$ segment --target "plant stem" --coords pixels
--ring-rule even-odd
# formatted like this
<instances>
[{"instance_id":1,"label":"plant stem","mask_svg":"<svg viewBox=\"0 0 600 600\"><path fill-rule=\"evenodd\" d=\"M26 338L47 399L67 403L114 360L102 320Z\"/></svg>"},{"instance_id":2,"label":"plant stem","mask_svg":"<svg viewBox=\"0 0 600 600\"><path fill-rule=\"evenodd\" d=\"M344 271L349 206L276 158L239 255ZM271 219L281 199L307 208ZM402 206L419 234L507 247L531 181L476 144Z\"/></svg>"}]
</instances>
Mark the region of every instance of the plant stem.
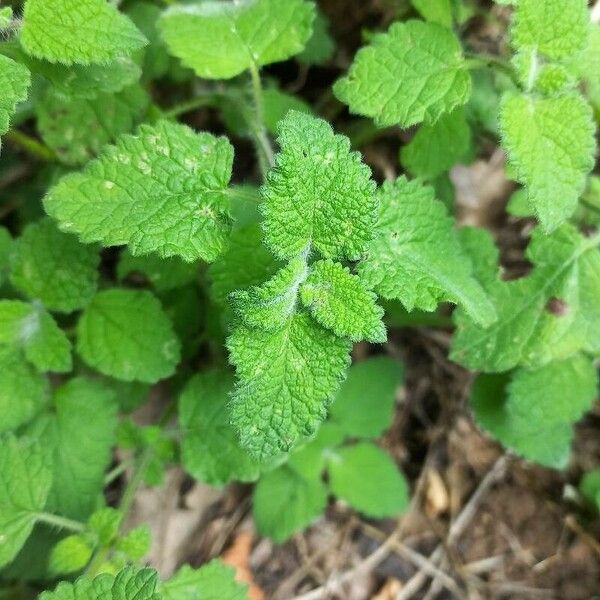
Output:
<instances>
[{"instance_id":1,"label":"plant stem","mask_svg":"<svg viewBox=\"0 0 600 600\"><path fill-rule=\"evenodd\" d=\"M36 513L36 520L62 529L67 529L76 532L82 532L86 530L86 525L84 523L49 513L42 512L40 513Z\"/></svg>"},{"instance_id":2,"label":"plant stem","mask_svg":"<svg viewBox=\"0 0 600 600\"><path fill-rule=\"evenodd\" d=\"M257 150L264 178L269 168L273 166L274 162L274 153L267 135L264 120L264 106L262 86L260 75L257 65L252 63L249 70L250 70L255 113L254 133L256 140Z\"/></svg>"},{"instance_id":3,"label":"plant stem","mask_svg":"<svg viewBox=\"0 0 600 600\"><path fill-rule=\"evenodd\" d=\"M217 94L206 95L197 97L185 102L176 105L163 113L164 118L176 118L181 115L202 107L213 105L217 98Z\"/></svg>"},{"instance_id":4,"label":"plant stem","mask_svg":"<svg viewBox=\"0 0 600 600\"><path fill-rule=\"evenodd\" d=\"M12 143L21 147L34 157L46 162L52 162L56 161L56 156L52 150L36 139L18 130L14 129L7 132L5 137Z\"/></svg>"},{"instance_id":5,"label":"plant stem","mask_svg":"<svg viewBox=\"0 0 600 600\"><path fill-rule=\"evenodd\" d=\"M483 54L467 53L465 62L468 69L476 69L493 67L507 75L517 86L521 86L517 75L511 64L499 57L491 55Z\"/></svg>"}]
</instances>

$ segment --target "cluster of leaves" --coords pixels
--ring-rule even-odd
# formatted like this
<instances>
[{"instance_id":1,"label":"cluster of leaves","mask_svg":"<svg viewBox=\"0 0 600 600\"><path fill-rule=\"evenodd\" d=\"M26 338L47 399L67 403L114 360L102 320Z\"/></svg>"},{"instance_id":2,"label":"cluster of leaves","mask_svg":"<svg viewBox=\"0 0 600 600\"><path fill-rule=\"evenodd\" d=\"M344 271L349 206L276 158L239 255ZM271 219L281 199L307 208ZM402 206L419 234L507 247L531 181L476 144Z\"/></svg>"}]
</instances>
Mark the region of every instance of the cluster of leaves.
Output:
<instances>
[{"instance_id":1,"label":"cluster of leaves","mask_svg":"<svg viewBox=\"0 0 600 600\"><path fill-rule=\"evenodd\" d=\"M595 116L600 110L599 27L591 24L585 0L514 1L510 58L480 56L463 47L453 28L471 15L458 0L412 1L421 18L395 22L387 32L374 34L333 89L338 99L380 127L420 127L398 157L407 174L378 186L350 137L337 133L303 101L263 82L260 67L295 57L306 65L325 63L335 50L324 17L309 0L254 0L186 3L131 0L120 9L108 0L25 0L18 17L8 8L0 10L0 134L47 164L42 168L2 149L9 186L15 169L37 167L30 183L11 186L10 229L0 228L0 526L2 580L45 581L85 571L76 583L62 583L42 598L244 598L245 591L219 561L194 571L186 566L164 584L151 571L128 566L143 559L150 543L148 529L123 529L137 484L159 485L167 464L180 460L191 477L219 486L232 481L256 482L254 512L259 530L280 542L324 512L329 493L367 515L380 518L401 512L407 503L407 485L392 459L373 441L389 427L401 368L397 361L379 357L350 366L353 342L383 343L387 337L382 304L411 313L436 311L441 302L456 304L452 359L480 374L472 390L472 407L481 426L523 457L559 468L568 462L573 425L590 406L598 390L593 360L600 354L600 235L582 233L580 225L598 226L599 179L589 178L595 155ZM448 208L449 168L477 156L476 136L497 138L508 154L510 175L521 187L509 206L512 213L537 219L526 254L533 267L526 276L508 282L501 278L498 249L483 229L457 229ZM216 108L233 142L247 137L255 146L262 184L232 184L235 149L230 138L177 123L178 116L201 107ZM126 416L147 399L151 385L167 380L161 389L178 398L178 431L169 429L172 403L157 424L141 428ZM131 467L132 473L118 509L107 507L102 490ZM166 87L178 104L161 109L149 91ZM132 458L109 471L115 446L130 452ZM40 141L15 127L36 126Z\"/></svg>"}]
</instances>

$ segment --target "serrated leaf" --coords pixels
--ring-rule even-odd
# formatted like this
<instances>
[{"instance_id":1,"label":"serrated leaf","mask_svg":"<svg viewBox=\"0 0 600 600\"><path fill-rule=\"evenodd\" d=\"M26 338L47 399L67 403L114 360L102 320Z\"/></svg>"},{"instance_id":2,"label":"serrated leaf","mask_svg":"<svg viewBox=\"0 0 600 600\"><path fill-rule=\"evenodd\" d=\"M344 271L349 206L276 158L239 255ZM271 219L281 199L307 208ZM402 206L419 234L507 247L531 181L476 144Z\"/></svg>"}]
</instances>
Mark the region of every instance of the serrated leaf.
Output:
<instances>
[{"instance_id":1,"label":"serrated leaf","mask_svg":"<svg viewBox=\"0 0 600 600\"><path fill-rule=\"evenodd\" d=\"M132 275L139 277L140 275L159 292L166 291L182 287L194 281L198 275L198 264L186 262L178 257L162 258L156 254L137 256L132 255L130 251L126 249L121 253L117 267L117 277L122 281Z\"/></svg>"},{"instance_id":2,"label":"serrated leaf","mask_svg":"<svg viewBox=\"0 0 600 600\"><path fill-rule=\"evenodd\" d=\"M228 341L231 362L235 365L239 377L232 402L232 421L238 430L242 444L255 458L262 459L287 451L303 438L312 434L318 423L325 418L327 407L336 391L348 365L351 344L318 325L309 315L299 311L279 330L272 332L238 326Z\"/></svg>"},{"instance_id":3,"label":"serrated leaf","mask_svg":"<svg viewBox=\"0 0 600 600\"><path fill-rule=\"evenodd\" d=\"M54 591L46 591L39 596L39 600L162 600L162 595L158 592L159 580L156 571L148 568L141 569L137 567L129 566L122 570L115 576L104 574L96 576L93 580L87 577L81 577L75 583L60 582Z\"/></svg>"},{"instance_id":4,"label":"serrated leaf","mask_svg":"<svg viewBox=\"0 0 600 600\"><path fill-rule=\"evenodd\" d=\"M551 232L573 214L579 197L584 190L587 174L593 169L595 149L595 128L591 108L579 94L572 93L556 97L541 98L525 95L506 95L502 102L500 118L503 142L518 181L527 186L529 201L546 232Z\"/></svg>"},{"instance_id":5,"label":"serrated leaf","mask_svg":"<svg viewBox=\"0 0 600 600\"><path fill-rule=\"evenodd\" d=\"M118 57L125 56L146 45L147 40L126 16L122 15L113 4L104 0L26 0L24 9L20 40L23 47L29 55L55 63L70 65L76 63L84 65L95 64L104 64Z\"/></svg>"},{"instance_id":6,"label":"serrated leaf","mask_svg":"<svg viewBox=\"0 0 600 600\"><path fill-rule=\"evenodd\" d=\"M29 536L37 518L36 513L43 512L52 482L52 474L46 463L41 449L37 442L29 439L18 440L11 435L0 437L0 566L4 566L14 558Z\"/></svg>"},{"instance_id":7,"label":"serrated leaf","mask_svg":"<svg viewBox=\"0 0 600 600\"><path fill-rule=\"evenodd\" d=\"M151 531L149 526L145 524L129 530L126 534L118 539L115 545L116 550L124 553L130 561L141 561L147 555L150 550L152 539Z\"/></svg>"},{"instance_id":8,"label":"serrated leaf","mask_svg":"<svg viewBox=\"0 0 600 600\"><path fill-rule=\"evenodd\" d=\"M324 512L327 504L327 491L322 481L318 478L313 480L305 479L294 470L284 466L262 476L255 489L253 499L253 513L257 528L261 535L268 536L277 543L283 542L296 532L308 526Z\"/></svg>"},{"instance_id":9,"label":"serrated leaf","mask_svg":"<svg viewBox=\"0 0 600 600\"><path fill-rule=\"evenodd\" d=\"M357 510L371 517L380 518L395 516L407 508L409 499L406 480L388 454L373 444L365 442L339 449L329 459L330 486L333 493Z\"/></svg>"},{"instance_id":10,"label":"serrated leaf","mask_svg":"<svg viewBox=\"0 0 600 600\"><path fill-rule=\"evenodd\" d=\"M573 425L592 405L597 393L597 373L593 363L587 358L577 355L564 361L550 363L540 368L531 370L519 369L510 375L480 375L474 385L471 395L471 401L478 423L504 445L527 459L555 468L564 468L569 459L573 433Z\"/></svg>"},{"instance_id":11,"label":"serrated leaf","mask_svg":"<svg viewBox=\"0 0 600 600\"><path fill-rule=\"evenodd\" d=\"M53 473L53 485L48 501L48 509L75 519L87 519L97 506L103 487L104 473L111 461L111 449L115 442L117 422L117 409L112 392L99 382L78 377L70 380L55 391L53 402L53 412L41 415L29 428L29 432L39 440L49 458Z\"/></svg>"},{"instance_id":12,"label":"serrated leaf","mask_svg":"<svg viewBox=\"0 0 600 600\"><path fill-rule=\"evenodd\" d=\"M413 176L428 179L434 179L461 161L468 160L471 149L471 129L466 119L464 109L460 108L443 116L435 123L422 125L409 144L403 147L400 154L401 163Z\"/></svg>"},{"instance_id":13,"label":"serrated leaf","mask_svg":"<svg viewBox=\"0 0 600 600\"><path fill-rule=\"evenodd\" d=\"M371 358L354 364L349 369L347 379L342 385L332 405L330 413L330 420L339 425L347 436L361 438L376 438L389 428L392 421L397 388L403 380L404 370L402 364L388 357L383 356Z\"/></svg>"},{"instance_id":14,"label":"serrated leaf","mask_svg":"<svg viewBox=\"0 0 600 600\"><path fill-rule=\"evenodd\" d=\"M9 431L17 428L33 418L46 401L48 389L48 382L45 376L38 372L26 362L20 353L11 348L0 347L0 413L2 417L0 421L0 432Z\"/></svg>"},{"instance_id":15,"label":"serrated leaf","mask_svg":"<svg viewBox=\"0 0 600 600\"><path fill-rule=\"evenodd\" d=\"M159 27L170 52L182 60L183 64L193 69L199 77L210 79L229 79L241 73L253 65L260 66L285 60L300 52L311 35L314 16L313 3L302 0L244 0L240 2L223 2L211 1L170 7L163 15L159 23Z\"/></svg>"},{"instance_id":16,"label":"serrated leaf","mask_svg":"<svg viewBox=\"0 0 600 600\"><path fill-rule=\"evenodd\" d=\"M94 512L90 517L87 524L90 531L98 536L98 540L101 545L106 546L115 540L119 532L119 528L123 519L123 513L111 507L104 507Z\"/></svg>"},{"instance_id":17,"label":"serrated leaf","mask_svg":"<svg viewBox=\"0 0 600 600\"><path fill-rule=\"evenodd\" d=\"M228 404L230 395L234 385L234 378L228 371L210 370L196 375L188 381L179 399L179 422L183 431L182 448L182 459L185 470L195 478L211 485L222 486L234 480L243 481L252 481L258 478L260 471L259 464L240 448L236 433L230 423Z\"/></svg>"},{"instance_id":18,"label":"serrated leaf","mask_svg":"<svg viewBox=\"0 0 600 600\"><path fill-rule=\"evenodd\" d=\"M346 258L353 260L359 259L372 235L376 212L376 202L373 194L375 185L370 176L370 169L362 163L359 154L350 150L350 141L344 136L336 135L326 121L292 110L279 125L279 143L282 151L276 156L275 168L269 172L267 183L262 190L264 202L261 208L265 218L263 226L266 242L275 255L285 260L314 250L326 258Z\"/></svg>"},{"instance_id":19,"label":"serrated leaf","mask_svg":"<svg viewBox=\"0 0 600 600\"><path fill-rule=\"evenodd\" d=\"M141 125L137 136L122 135L114 146L105 147L99 158L88 164L83 172L67 175L45 196L44 205L48 213L59 222L63 230L76 232L84 242L100 241L107 246L127 244L134 255L156 252L164 257L177 255L190 262L200 258L209 261L214 260L225 248L230 228L225 190L231 176L233 148L226 138L217 138L208 133L196 133L186 126L161 120L154 126Z\"/></svg>"},{"instance_id":20,"label":"serrated leaf","mask_svg":"<svg viewBox=\"0 0 600 600\"><path fill-rule=\"evenodd\" d=\"M69 340L50 315L41 306L14 300L0 300L0 344L6 344L17 349L22 349L28 361L41 371L68 372L72 369L71 344Z\"/></svg>"},{"instance_id":21,"label":"serrated leaf","mask_svg":"<svg viewBox=\"0 0 600 600\"><path fill-rule=\"evenodd\" d=\"M237 582L235 578L235 572L233 568L224 564L221 560L215 559L196 570L185 564L167 581L162 584L160 589L165 600L191 600L192 598L200 600L244 600L248 598L246 585Z\"/></svg>"},{"instance_id":22,"label":"serrated leaf","mask_svg":"<svg viewBox=\"0 0 600 600\"><path fill-rule=\"evenodd\" d=\"M470 369L492 372L506 371L520 365L532 367L540 366L554 360L564 359L583 349L596 353L600 348L600 309L597 300L600 295L600 252L597 247L599 238L583 238L572 226L565 225L550 236L544 236L541 231L535 230L525 256L535 267L530 275L513 281L504 281L499 278L498 252L488 235L481 230L466 230L463 234L463 241L476 264L477 273L496 308L498 320L485 330L460 311L456 314L458 329L453 341L451 358Z\"/></svg>"},{"instance_id":23,"label":"serrated leaf","mask_svg":"<svg viewBox=\"0 0 600 600\"><path fill-rule=\"evenodd\" d=\"M211 282L211 292L216 302L222 305L226 303L230 293L236 290L243 290L262 283L273 275L281 265L266 248L262 242L262 234L260 228L256 223L234 231L231 236L229 247L208 269Z\"/></svg>"},{"instance_id":24,"label":"serrated leaf","mask_svg":"<svg viewBox=\"0 0 600 600\"><path fill-rule=\"evenodd\" d=\"M587 0L547 0L543 2L536 0L519 0L516 7L514 20L511 32L513 43L518 49L529 50L542 54L552 59L559 59L571 56L584 47L588 38L590 23Z\"/></svg>"},{"instance_id":25,"label":"serrated leaf","mask_svg":"<svg viewBox=\"0 0 600 600\"><path fill-rule=\"evenodd\" d=\"M6 133L10 126L10 120L15 111L17 104L27 99L27 92L31 82L31 77L29 71L25 66L14 61L10 58L0 54L0 88L2 91L0 98L0 135Z\"/></svg>"},{"instance_id":26,"label":"serrated leaf","mask_svg":"<svg viewBox=\"0 0 600 600\"><path fill-rule=\"evenodd\" d=\"M423 121L434 122L442 115L467 102L471 93L471 79L464 60L460 43L452 31L437 24L411 20L406 22L393 24L387 33L374 36L370 45L359 50L347 76L339 80L334 87L335 94L343 102L349 105L351 112L371 117L380 126L399 125L404 128Z\"/></svg>"},{"instance_id":27,"label":"serrated leaf","mask_svg":"<svg viewBox=\"0 0 600 600\"><path fill-rule=\"evenodd\" d=\"M321 260L311 265L309 275L299 289L302 302L317 321L340 337L346 337L355 342L364 340L372 342L385 342L388 336L382 320L383 310L376 302L376 295L366 288L359 277L352 274L348 268L329 260Z\"/></svg>"},{"instance_id":28,"label":"serrated leaf","mask_svg":"<svg viewBox=\"0 0 600 600\"><path fill-rule=\"evenodd\" d=\"M50 553L49 562L49 570L52 574L57 575L72 573L82 570L88 563L92 556L94 548L88 536L81 534L74 534L66 537L59 541Z\"/></svg>"},{"instance_id":29,"label":"serrated leaf","mask_svg":"<svg viewBox=\"0 0 600 600\"><path fill-rule=\"evenodd\" d=\"M443 204L435 199L433 189L422 185L416 181L410 182L403 176L393 182L386 182L378 192L380 207L379 220L374 239L369 246L367 257L358 266L359 274L365 283L386 299L399 299L409 311L415 308L431 311L435 310L441 301L449 301L462 305L474 319L487 326L494 321L495 311L482 288L473 276L471 262L462 249L455 231L453 219L449 217Z\"/></svg>"},{"instance_id":30,"label":"serrated leaf","mask_svg":"<svg viewBox=\"0 0 600 600\"><path fill-rule=\"evenodd\" d=\"M79 321L77 328L78 337L77 351L88 365L102 373L126 381L139 381L149 383L154 383L173 374L180 358L180 343L173 331L172 324L164 312L159 302L150 292L119 289L112 289L98 293L86 308Z\"/></svg>"},{"instance_id":31,"label":"serrated leaf","mask_svg":"<svg viewBox=\"0 0 600 600\"><path fill-rule=\"evenodd\" d=\"M68 165L82 165L99 154L100 150L106 145L115 141L120 134L131 132L142 120L150 103L149 95L140 87L135 86L127 88L116 94L99 94L92 99L68 97L50 88L36 107L38 129L44 141L55 153L62 162Z\"/></svg>"},{"instance_id":32,"label":"serrated leaf","mask_svg":"<svg viewBox=\"0 0 600 600\"><path fill-rule=\"evenodd\" d=\"M83 246L75 236L61 232L49 218L26 226L21 237L16 240L11 258L11 281L14 286L31 298L40 300L48 309L67 313L81 308L87 304L96 291L100 258L97 246Z\"/></svg>"},{"instance_id":33,"label":"serrated leaf","mask_svg":"<svg viewBox=\"0 0 600 600\"><path fill-rule=\"evenodd\" d=\"M248 327L255 327L269 331L280 329L295 312L299 287L308 274L308 267L303 257L296 257L280 270L270 279L261 285L252 287L247 290L239 290L232 293L230 297L238 313Z\"/></svg>"}]
</instances>

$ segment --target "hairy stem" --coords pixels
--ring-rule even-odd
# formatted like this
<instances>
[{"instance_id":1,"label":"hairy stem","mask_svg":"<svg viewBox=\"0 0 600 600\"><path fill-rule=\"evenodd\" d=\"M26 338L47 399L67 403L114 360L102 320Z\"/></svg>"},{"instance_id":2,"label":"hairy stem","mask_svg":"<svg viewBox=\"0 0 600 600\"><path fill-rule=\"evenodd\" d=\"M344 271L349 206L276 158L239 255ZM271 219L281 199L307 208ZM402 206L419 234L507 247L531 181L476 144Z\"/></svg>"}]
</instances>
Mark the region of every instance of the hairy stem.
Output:
<instances>
[{"instance_id":1,"label":"hairy stem","mask_svg":"<svg viewBox=\"0 0 600 600\"><path fill-rule=\"evenodd\" d=\"M19 130L13 129L6 133L5 138L15 145L20 147L36 158L45 162L52 162L56 161L56 156L53 151L41 142Z\"/></svg>"},{"instance_id":2,"label":"hairy stem","mask_svg":"<svg viewBox=\"0 0 600 600\"><path fill-rule=\"evenodd\" d=\"M172 107L163 113L164 118L176 118L181 115L202 107L214 105L217 98L217 94L209 94L193 98L189 101L183 102Z\"/></svg>"},{"instance_id":3,"label":"hairy stem","mask_svg":"<svg viewBox=\"0 0 600 600\"><path fill-rule=\"evenodd\" d=\"M86 524L81 522L50 513L42 512L40 513L36 513L36 520L58 528L65 529L75 532L82 532L86 530Z\"/></svg>"},{"instance_id":4,"label":"hairy stem","mask_svg":"<svg viewBox=\"0 0 600 600\"><path fill-rule=\"evenodd\" d=\"M257 65L253 63L250 67L255 116L254 131L255 141L262 173L265 178L268 170L274 163L274 153L266 131L264 120L264 106L262 85L259 71Z\"/></svg>"}]
</instances>

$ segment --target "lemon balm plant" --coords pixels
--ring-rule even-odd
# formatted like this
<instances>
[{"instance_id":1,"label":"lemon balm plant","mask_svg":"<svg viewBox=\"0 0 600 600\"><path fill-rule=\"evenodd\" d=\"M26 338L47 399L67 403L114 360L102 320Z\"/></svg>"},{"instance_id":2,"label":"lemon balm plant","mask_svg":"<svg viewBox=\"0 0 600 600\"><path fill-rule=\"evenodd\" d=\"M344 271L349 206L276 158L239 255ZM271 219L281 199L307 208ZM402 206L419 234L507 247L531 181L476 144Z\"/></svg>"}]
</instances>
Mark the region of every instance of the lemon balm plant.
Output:
<instances>
[{"instance_id":1,"label":"lemon balm plant","mask_svg":"<svg viewBox=\"0 0 600 600\"><path fill-rule=\"evenodd\" d=\"M150 543L148 528L125 529L137 486L160 484L166 464L179 461L193 478L215 485L256 481L254 511L259 531L281 542L323 512L330 493L372 517L394 516L407 504L407 484L394 462L374 441L389 427L403 367L396 361L378 357L350 366L353 343L383 344L388 336L382 301L399 303L408 311L435 311L441 302L456 304L452 359L479 374L471 392L476 421L508 448L528 459L559 468L568 460L573 426L596 397L597 378L593 362L600 350L600 241L594 209L595 116L600 106L600 31L590 20L585 0L514 1L509 54L494 56L476 54L454 33L466 7L450 0L414 1L414 16L372 36L333 88L350 112L383 127L419 128L399 154L405 175L378 185L358 150L307 103L265 82L262 67L294 58L308 65L326 62L335 49L319 7L307 0L176 1L26 0L0 10L0 134L4 135L0 179L11 193L3 208L9 227L0 230L0 564L6 587L29 580L52 589L58 577L70 578L41 598L239 599L247 593L218 560L198 569L184 567L166 583L141 565ZM488 232L473 228L459 230L437 191L452 165L475 156L481 130L507 150L509 176L523 188L509 209L536 222L527 251L532 271L515 281L502 280L497 248ZM169 400L157 424L140 428L128 417L159 381ZM179 117L204 107L218 114L230 136L185 126ZM256 172L236 173L236 146L246 138L254 144ZM126 470L130 475L117 506L107 506L102 491ZM117 446L132 454L129 463L112 463ZM11 174L21 169L34 181L28 187Z\"/></svg>"}]
</instances>

